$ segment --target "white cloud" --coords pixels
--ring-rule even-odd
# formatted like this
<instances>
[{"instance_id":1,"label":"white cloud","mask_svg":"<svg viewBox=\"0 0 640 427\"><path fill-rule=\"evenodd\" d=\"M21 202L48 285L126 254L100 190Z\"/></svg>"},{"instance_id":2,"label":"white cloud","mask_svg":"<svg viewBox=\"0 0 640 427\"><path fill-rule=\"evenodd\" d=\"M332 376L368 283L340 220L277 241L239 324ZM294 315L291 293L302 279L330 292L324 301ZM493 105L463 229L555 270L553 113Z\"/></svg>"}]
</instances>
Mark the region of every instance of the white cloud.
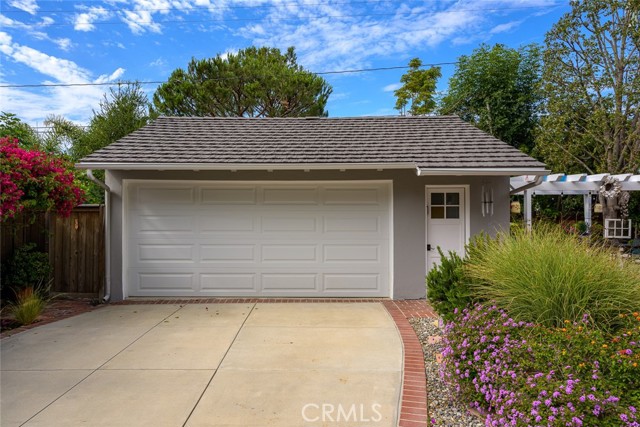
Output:
<instances>
[{"instance_id":1,"label":"white cloud","mask_svg":"<svg viewBox=\"0 0 640 427\"><path fill-rule=\"evenodd\" d=\"M7 17L3 15L0 15L0 26L7 29L16 28L24 31L31 36L39 40L46 40L52 42L60 49L66 51L70 50L74 45L69 38L53 38L39 29L50 26L55 21L49 17L43 17L39 23L31 24L27 24Z\"/></svg>"},{"instance_id":2,"label":"white cloud","mask_svg":"<svg viewBox=\"0 0 640 427\"><path fill-rule=\"evenodd\" d=\"M130 10L123 10L120 14L122 21L126 23L130 30L135 34L141 34L147 31L158 33L161 33L161 28L159 24L154 21L151 12L147 10L138 10L134 11Z\"/></svg>"},{"instance_id":3,"label":"white cloud","mask_svg":"<svg viewBox=\"0 0 640 427\"><path fill-rule=\"evenodd\" d=\"M149 66L155 67L159 67L161 68L166 66L167 64L165 60L162 58L160 57L158 58L150 63L149 62Z\"/></svg>"},{"instance_id":4,"label":"white cloud","mask_svg":"<svg viewBox=\"0 0 640 427\"><path fill-rule=\"evenodd\" d=\"M401 87L402 87L402 84L400 83L391 83L393 84L386 85L383 89L384 92L391 92L395 91Z\"/></svg>"},{"instance_id":5,"label":"white cloud","mask_svg":"<svg viewBox=\"0 0 640 427\"><path fill-rule=\"evenodd\" d=\"M71 61L51 56L29 47L17 44L1 43L0 50L15 61L26 65L42 74L53 78L62 83L83 83L89 81L90 72Z\"/></svg>"},{"instance_id":6,"label":"white cloud","mask_svg":"<svg viewBox=\"0 0 640 427\"><path fill-rule=\"evenodd\" d=\"M24 11L34 16L39 8L35 0L11 0L7 3L13 7Z\"/></svg>"},{"instance_id":7,"label":"white cloud","mask_svg":"<svg viewBox=\"0 0 640 427\"><path fill-rule=\"evenodd\" d=\"M217 55L222 59L225 60L231 55L237 55L239 51L239 49L229 48L222 53Z\"/></svg>"},{"instance_id":8,"label":"white cloud","mask_svg":"<svg viewBox=\"0 0 640 427\"><path fill-rule=\"evenodd\" d=\"M47 116L52 114L61 115L71 120L87 123L92 114L92 110L99 102L103 94L104 86L52 86L29 90L21 88L0 88L0 97L5 105L11 106L11 111L28 122L40 122ZM55 57L26 46L13 42L11 36L4 32L0 32L0 52L15 62L23 64L48 78L44 79L43 83L79 84L112 81L120 77L124 72L124 68L119 68L109 75L103 75L92 81L92 73L72 61Z\"/></svg>"},{"instance_id":9,"label":"white cloud","mask_svg":"<svg viewBox=\"0 0 640 427\"><path fill-rule=\"evenodd\" d=\"M60 39L55 39L53 40L56 45L62 50L67 51L69 51L73 44L69 38L58 38Z\"/></svg>"},{"instance_id":10,"label":"white cloud","mask_svg":"<svg viewBox=\"0 0 640 427\"><path fill-rule=\"evenodd\" d=\"M114 71L111 75L102 75L98 77L98 78L94 80L94 83L102 83L111 82L118 79L120 77L124 74L125 70L124 68L120 67Z\"/></svg>"},{"instance_id":11,"label":"white cloud","mask_svg":"<svg viewBox=\"0 0 640 427\"><path fill-rule=\"evenodd\" d=\"M491 34L496 34L500 33L507 32L520 25L523 21L519 20L517 21L513 21L501 24L498 25L492 28L489 32Z\"/></svg>"},{"instance_id":12,"label":"white cloud","mask_svg":"<svg viewBox=\"0 0 640 427\"><path fill-rule=\"evenodd\" d=\"M267 16L258 23L249 23L236 30L236 34L259 46L275 46L281 49L295 45L301 63L306 67L315 71L331 69L366 67L374 58L405 58L417 50L423 50L445 43L473 43L479 36L488 37L492 23L495 31L507 31L507 25L513 28L520 22L514 21L501 27L495 25L495 21L505 21L504 17L512 8L535 7L553 4L552 0L520 0L516 3L510 0L486 0L479 4L476 0L463 0L444 2L382 2L364 7L357 3L327 2L320 5L316 2L284 2L277 0L262 0L262 4L269 6Z\"/></svg>"},{"instance_id":13,"label":"white cloud","mask_svg":"<svg viewBox=\"0 0 640 427\"><path fill-rule=\"evenodd\" d=\"M91 31L96 29L94 22L107 19L112 15L108 10L103 7L99 6L93 6L84 11L76 15L73 19L74 25L74 29L78 31L82 31L86 32Z\"/></svg>"}]
</instances>

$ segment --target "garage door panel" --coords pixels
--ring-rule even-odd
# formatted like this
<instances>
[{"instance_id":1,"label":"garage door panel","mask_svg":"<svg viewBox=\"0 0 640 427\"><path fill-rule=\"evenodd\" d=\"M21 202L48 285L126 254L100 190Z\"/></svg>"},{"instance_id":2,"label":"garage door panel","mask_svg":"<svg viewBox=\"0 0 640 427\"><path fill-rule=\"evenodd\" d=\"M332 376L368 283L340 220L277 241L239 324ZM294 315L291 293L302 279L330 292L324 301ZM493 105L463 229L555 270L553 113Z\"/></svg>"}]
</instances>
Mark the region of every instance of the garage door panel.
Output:
<instances>
[{"instance_id":1,"label":"garage door panel","mask_svg":"<svg viewBox=\"0 0 640 427\"><path fill-rule=\"evenodd\" d=\"M324 289L328 291L346 293L368 291L374 292L380 290L380 278L379 274L351 274L324 274Z\"/></svg>"},{"instance_id":2,"label":"garage door panel","mask_svg":"<svg viewBox=\"0 0 640 427\"><path fill-rule=\"evenodd\" d=\"M383 197L381 194L381 189L376 187L368 188L353 188L329 187L324 190L322 198L324 204L332 205L336 204L345 205L380 205Z\"/></svg>"},{"instance_id":3,"label":"garage door panel","mask_svg":"<svg viewBox=\"0 0 640 427\"><path fill-rule=\"evenodd\" d=\"M138 260L142 262L178 262L182 263L186 262L190 263L194 263L194 245L168 244L142 244L138 246Z\"/></svg>"},{"instance_id":4,"label":"garage door panel","mask_svg":"<svg viewBox=\"0 0 640 427\"><path fill-rule=\"evenodd\" d=\"M318 228L317 224L319 220L315 217L311 217L307 214L289 215L284 216L281 214L277 215L270 214L262 215L261 226L261 231L268 233L279 233L284 232L289 233L296 232L316 232Z\"/></svg>"},{"instance_id":5,"label":"garage door panel","mask_svg":"<svg viewBox=\"0 0 640 427\"><path fill-rule=\"evenodd\" d=\"M323 261L327 263L351 263L374 262L380 262L380 249L378 244L353 245L353 244L324 245L324 254Z\"/></svg>"},{"instance_id":6,"label":"garage door panel","mask_svg":"<svg viewBox=\"0 0 640 427\"><path fill-rule=\"evenodd\" d=\"M165 273L159 272L155 273L143 272L134 272L133 277L138 283L139 289L143 291L158 290L168 290L179 289L183 291L193 291L194 281L194 273L181 273L169 272Z\"/></svg>"},{"instance_id":7,"label":"garage door panel","mask_svg":"<svg viewBox=\"0 0 640 427\"><path fill-rule=\"evenodd\" d=\"M156 235L160 233L192 233L195 231L194 224L194 219L192 216L182 215L139 215L134 224L135 229L141 234L149 234Z\"/></svg>"},{"instance_id":8,"label":"garage door panel","mask_svg":"<svg viewBox=\"0 0 640 427\"><path fill-rule=\"evenodd\" d=\"M209 291L214 293L231 295L243 293L254 294L258 292L257 275L249 273L204 273L200 275L201 291Z\"/></svg>"},{"instance_id":9,"label":"garage door panel","mask_svg":"<svg viewBox=\"0 0 640 427\"><path fill-rule=\"evenodd\" d=\"M149 191L154 185L147 182L128 183L125 208L137 205L139 209L128 209L126 236L127 287L129 295L261 296L389 296L390 257L389 246L390 192L387 184L357 183L344 184L328 183L311 184L190 183L191 191L184 193L184 187L157 183L157 191ZM139 186L146 188L145 198L154 202L149 207L138 202ZM187 201L186 193L195 197L193 205L175 205L173 199ZM164 205L161 199L161 192L171 188L182 191L170 193Z\"/></svg>"},{"instance_id":10,"label":"garage door panel","mask_svg":"<svg viewBox=\"0 0 640 427\"><path fill-rule=\"evenodd\" d=\"M247 186L243 187L231 186L232 187L210 188L201 188L201 198L202 204L231 205L255 205L257 201L257 192L255 186Z\"/></svg>"},{"instance_id":11,"label":"garage door panel","mask_svg":"<svg viewBox=\"0 0 640 427\"><path fill-rule=\"evenodd\" d=\"M172 187L150 187L142 186L138 188L136 200L138 202L132 207L135 209L140 206L150 207L151 206L164 206L168 203L174 205L193 205L195 202L195 188L188 186Z\"/></svg>"},{"instance_id":12,"label":"garage door panel","mask_svg":"<svg viewBox=\"0 0 640 427\"><path fill-rule=\"evenodd\" d=\"M248 262L256 262L256 245L252 244L216 244L214 245L204 244L200 246L200 252L201 256L200 261L204 263L225 263Z\"/></svg>"},{"instance_id":13,"label":"garage door panel","mask_svg":"<svg viewBox=\"0 0 640 427\"><path fill-rule=\"evenodd\" d=\"M301 205L316 205L318 202L318 186L310 186L306 187L300 186L287 187L279 186L265 186L263 189L263 195L262 200L265 205L274 204L284 204L292 206Z\"/></svg>"},{"instance_id":14,"label":"garage door panel","mask_svg":"<svg viewBox=\"0 0 640 427\"><path fill-rule=\"evenodd\" d=\"M274 274L270 273L262 275L262 290L265 292L288 292L292 291L303 292L316 292L319 290L318 281L318 274L308 273L278 273Z\"/></svg>"},{"instance_id":15,"label":"garage door panel","mask_svg":"<svg viewBox=\"0 0 640 427\"><path fill-rule=\"evenodd\" d=\"M267 263L280 262L292 263L293 262L311 262L316 263L318 258L316 245L303 245L281 244L276 244L274 245L263 245L261 249L262 257L262 261Z\"/></svg>"},{"instance_id":16,"label":"garage door panel","mask_svg":"<svg viewBox=\"0 0 640 427\"><path fill-rule=\"evenodd\" d=\"M346 233L344 232L355 233L361 232L368 233L373 232L377 233L381 231L379 221L379 217L370 215L364 216L338 216L333 215L324 217L324 231L327 233Z\"/></svg>"},{"instance_id":17,"label":"garage door panel","mask_svg":"<svg viewBox=\"0 0 640 427\"><path fill-rule=\"evenodd\" d=\"M255 232L257 228L255 219L252 215L235 212L206 212L205 210L200 218L200 230L204 233L223 233L244 232L251 233Z\"/></svg>"}]
</instances>

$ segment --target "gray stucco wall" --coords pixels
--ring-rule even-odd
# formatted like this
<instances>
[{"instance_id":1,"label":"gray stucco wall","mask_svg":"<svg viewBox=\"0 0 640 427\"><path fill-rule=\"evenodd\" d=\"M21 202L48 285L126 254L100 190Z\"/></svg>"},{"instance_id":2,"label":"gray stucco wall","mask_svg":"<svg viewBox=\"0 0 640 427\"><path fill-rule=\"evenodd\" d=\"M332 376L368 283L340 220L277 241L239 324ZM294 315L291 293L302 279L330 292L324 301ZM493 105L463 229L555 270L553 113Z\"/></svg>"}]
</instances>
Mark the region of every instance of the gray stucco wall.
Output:
<instances>
[{"instance_id":1,"label":"gray stucco wall","mask_svg":"<svg viewBox=\"0 0 640 427\"><path fill-rule=\"evenodd\" d=\"M111 200L111 290L112 300L119 300L123 299L122 264L122 179L177 180L227 180L254 181L267 180L271 181L304 180L393 180L393 286L395 299L407 299L424 298L426 293L425 280L426 265L425 246L425 185L470 185L470 231L471 235L484 231L493 234L500 229L509 229L509 178L489 176L417 176L414 170L374 170L336 171L239 171L235 172L219 171L107 171L106 182L112 191ZM483 185L488 188L492 187L494 192L494 215L483 217L481 213L481 189Z\"/></svg>"}]
</instances>

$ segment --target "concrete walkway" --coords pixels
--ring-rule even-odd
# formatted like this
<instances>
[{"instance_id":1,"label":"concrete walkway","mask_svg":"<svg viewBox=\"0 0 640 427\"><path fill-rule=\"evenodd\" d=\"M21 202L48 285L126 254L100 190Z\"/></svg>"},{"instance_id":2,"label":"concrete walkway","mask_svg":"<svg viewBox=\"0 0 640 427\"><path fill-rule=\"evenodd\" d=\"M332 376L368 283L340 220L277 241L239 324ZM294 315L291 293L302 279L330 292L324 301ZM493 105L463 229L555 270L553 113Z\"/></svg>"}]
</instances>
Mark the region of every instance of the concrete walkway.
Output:
<instances>
[{"instance_id":1,"label":"concrete walkway","mask_svg":"<svg viewBox=\"0 0 640 427\"><path fill-rule=\"evenodd\" d=\"M132 305L111 306L30 330L0 341L1 367L0 423L3 427L18 426L266 426L396 426L402 383L403 354L402 343L394 322L380 303L338 304L253 304Z\"/></svg>"}]
</instances>

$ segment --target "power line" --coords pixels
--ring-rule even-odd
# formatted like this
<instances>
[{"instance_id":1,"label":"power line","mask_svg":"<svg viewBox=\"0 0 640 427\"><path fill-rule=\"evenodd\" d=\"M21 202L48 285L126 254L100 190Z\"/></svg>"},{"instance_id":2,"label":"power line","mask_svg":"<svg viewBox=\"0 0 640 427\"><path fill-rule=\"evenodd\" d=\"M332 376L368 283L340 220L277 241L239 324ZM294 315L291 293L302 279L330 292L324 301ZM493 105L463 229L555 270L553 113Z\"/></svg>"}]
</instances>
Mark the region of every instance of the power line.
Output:
<instances>
[{"instance_id":1,"label":"power line","mask_svg":"<svg viewBox=\"0 0 640 427\"><path fill-rule=\"evenodd\" d=\"M162 84L167 82L165 81L130 81L103 82L97 83L57 83L35 84L18 84L0 85L0 88L26 88L49 87L72 87L95 86L115 86L135 84L147 85L148 84ZM385 71L411 68L408 66L392 66L390 67L362 68L362 69L335 70L331 71L311 72L311 74L320 75L328 75L345 74L367 72ZM459 62L441 62L439 63L423 64L422 67L429 67L449 65L455 65ZM234 80L239 77L222 77L220 78L212 78L206 80L208 81L217 81Z\"/></svg>"}]
</instances>

